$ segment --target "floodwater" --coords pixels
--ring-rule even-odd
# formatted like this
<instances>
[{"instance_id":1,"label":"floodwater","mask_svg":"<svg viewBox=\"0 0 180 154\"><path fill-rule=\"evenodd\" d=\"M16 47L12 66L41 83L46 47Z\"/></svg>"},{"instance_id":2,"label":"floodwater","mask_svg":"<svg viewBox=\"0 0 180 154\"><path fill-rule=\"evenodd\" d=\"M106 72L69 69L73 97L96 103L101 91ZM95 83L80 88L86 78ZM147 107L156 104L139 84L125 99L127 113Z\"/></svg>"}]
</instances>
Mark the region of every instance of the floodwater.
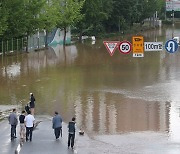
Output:
<instances>
[{"instance_id":1,"label":"floodwater","mask_svg":"<svg viewBox=\"0 0 180 154\"><path fill-rule=\"evenodd\" d=\"M170 153L180 153L180 50L172 54L165 51L153 52L145 52L144 58L133 58L131 53L127 55L121 54L117 49L111 58L102 41L112 40L121 41L126 39L131 41L131 35L126 36L122 36L106 39L93 41L86 41L68 46L64 48L58 45L50 48L49 50L43 51L20 54L16 54L13 56L0 57L0 105L22 105L22 109L29 100L29 93L33 92L36 99L36 114L43 115L53 115L54 111L59 111L66 123L74 116L76 117L77 126L83 129L94 142L88 143L89 147L82 144L79 148L85 149L94 153ZM176 24L174 30L170 27L163 28L140 33L145 37L145 41L154 42L165 42L173 36L180 36L180 26ZM93 150L97 148L98 152Z\"/></svg>"}]
</instances>

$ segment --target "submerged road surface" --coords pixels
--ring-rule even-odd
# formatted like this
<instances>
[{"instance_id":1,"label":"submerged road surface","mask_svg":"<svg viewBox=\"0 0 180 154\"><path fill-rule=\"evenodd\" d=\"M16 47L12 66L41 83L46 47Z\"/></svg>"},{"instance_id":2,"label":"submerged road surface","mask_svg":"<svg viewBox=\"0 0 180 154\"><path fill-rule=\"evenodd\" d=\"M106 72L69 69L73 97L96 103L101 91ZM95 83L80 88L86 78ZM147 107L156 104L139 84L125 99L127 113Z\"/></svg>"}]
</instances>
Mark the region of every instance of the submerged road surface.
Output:
<instances>
[{"instance_id":1,"label":"submerged road surface","mask_svg":"<svg viewBox=\"0 0 180 154\"><path fill-rule=\"evenodd\" d=\"M6 120L0 122L0 138L1 136L0 145L0 154L15 154L13 153L21 154L79 154L180 154L180 142L176 141L177 142L171 141L166 133L157 133L149 131L150 132L140 132L123 134L111 135L98 135L89 137L85 134L84 136L79 136L77 130L75 142L75 149L73 150L67 148L67 139L68 135L67 128L67 124L63 122L63 137L56 141L55 138L52 127L52 117L36 117L36 121L41 121L33 132L33 137L32 142L24 142L21 146L19 136L19 124L17 130L17 134L18 138L13 141L10 140L10 126Z\"/></svg>"}]
</instances>

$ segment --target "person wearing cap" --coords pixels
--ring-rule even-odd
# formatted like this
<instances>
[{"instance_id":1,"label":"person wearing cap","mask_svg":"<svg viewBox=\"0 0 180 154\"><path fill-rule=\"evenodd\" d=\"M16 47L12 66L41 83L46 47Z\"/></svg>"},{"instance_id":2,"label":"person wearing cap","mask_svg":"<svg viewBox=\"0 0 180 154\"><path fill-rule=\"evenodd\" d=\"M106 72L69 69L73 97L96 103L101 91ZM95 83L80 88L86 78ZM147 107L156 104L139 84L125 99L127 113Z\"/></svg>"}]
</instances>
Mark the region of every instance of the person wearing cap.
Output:
<instances>
[{"instance_id":1,"label":"person wearing cap","mask_svg":"<svg viewBox=\"0 0 180 154\"><path fill-rule=\"evenodd\" d=\"M55 114L52 120L52 128L54 129L54 133L56 138L56 140L60 137L60 133L62 138L62 119L60 115L59 115L57 111L55 111Z\"/></svg>"},{"instance_id":2,"label":"person wearing cap","mask_svg":"<svg viewBox=\"0 0 180 154\"><path fill-rule=\"evenodd\" d=\"M34 115L35 102L35 98L33 94L34 93L30 93L30 102L29 102L31 114Z\"/></svg>"}]
</instances>

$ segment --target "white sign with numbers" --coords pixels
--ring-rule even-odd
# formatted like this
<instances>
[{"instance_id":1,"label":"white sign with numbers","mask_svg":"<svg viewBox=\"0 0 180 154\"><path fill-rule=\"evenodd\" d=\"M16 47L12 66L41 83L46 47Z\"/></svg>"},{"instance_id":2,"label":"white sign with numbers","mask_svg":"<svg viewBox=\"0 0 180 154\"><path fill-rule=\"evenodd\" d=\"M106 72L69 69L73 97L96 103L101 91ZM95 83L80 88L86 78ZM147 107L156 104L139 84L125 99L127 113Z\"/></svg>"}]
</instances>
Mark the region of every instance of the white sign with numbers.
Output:
<instances>
[{"instance_id":1,"label":"white sign with numbers","mask_svg":"<svg viewBox=\"0 0 180 154\"><path fill-rule=\"evenodd\" d=\"M163 42L144 42L144 50L147 51L162 51L163 49Z\"/></svg>"}]
</instances>

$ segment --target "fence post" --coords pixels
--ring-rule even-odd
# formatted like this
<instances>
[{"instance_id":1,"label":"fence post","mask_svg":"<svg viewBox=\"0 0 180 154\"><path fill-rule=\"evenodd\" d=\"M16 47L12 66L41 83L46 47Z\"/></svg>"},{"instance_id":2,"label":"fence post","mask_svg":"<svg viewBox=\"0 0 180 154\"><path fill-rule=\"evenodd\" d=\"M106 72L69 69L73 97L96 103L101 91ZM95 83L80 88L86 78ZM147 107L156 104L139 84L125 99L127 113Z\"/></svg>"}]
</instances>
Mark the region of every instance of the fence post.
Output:
<instances>
[{"instance_id":1,"label":"fence post","mask_svg":"<svg viewBox=\"0 0 180 154\"><path fill-rule=\"evenodd\" d=\"M13 50L13 37L12 39L12 52Z\"/></svg>"},{"instance_id":2,"label":"fence post","mask_svg":"<svg viewBox=\"0 0 180 154\"><path fill-rule=\"evenodd\" d=\"M17 39L17 52L18 50L18 37Z\"/></svg>"},{"instance_id":3,"label":"fence post","mask_svg":"<svg viewBox=\"0 0 180 154\"><path fill-rule=\"evenodd\" d=\"M7 41L7 53L8 51L8 39Z\"/></svg>"},{"instance_id":4,"label":"fence post","mask_svg":"<svg viewBox=\"0 0 180 154\"><path fill-rule=\"evenodd\" d=\"M3 40L2 43L2 54L4 54L3 47Z\"/></svg>"},{"instance_id":5,"label":"fence post","mask_svg":"<svg viewBox=\"0 0 180 154\"><path fill-rule=\"evenodd\" d=\"M22 52L23 50L23 36L22 38Z\"/></svg>"}]
</instances>

